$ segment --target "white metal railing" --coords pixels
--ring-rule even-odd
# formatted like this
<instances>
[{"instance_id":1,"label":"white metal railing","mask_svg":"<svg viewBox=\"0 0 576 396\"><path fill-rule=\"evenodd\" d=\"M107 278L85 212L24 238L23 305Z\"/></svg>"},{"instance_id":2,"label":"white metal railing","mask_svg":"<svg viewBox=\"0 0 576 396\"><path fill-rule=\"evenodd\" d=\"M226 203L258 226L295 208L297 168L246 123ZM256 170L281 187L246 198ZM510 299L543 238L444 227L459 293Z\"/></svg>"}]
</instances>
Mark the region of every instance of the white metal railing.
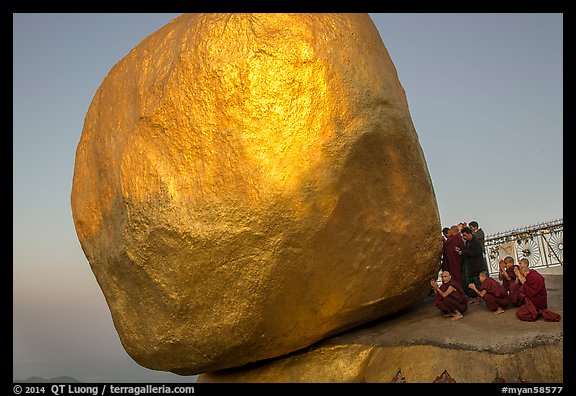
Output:
<instances>
[{"instance_id":1,"label":"white metal railing","mask_svg":"<svg viewBox=\"0 0 576 396\"><path fill-rule=\"evenodd\" d=\"M530 267L538 268L563 265L563 219L558 219L552 221L541 223L497 233L489 235L485 238L484 244L489 270L491 275L498 273L500 260L507 256L513 257L516 263L523 258L528 259Z\"/></svg>"}]
</instances>

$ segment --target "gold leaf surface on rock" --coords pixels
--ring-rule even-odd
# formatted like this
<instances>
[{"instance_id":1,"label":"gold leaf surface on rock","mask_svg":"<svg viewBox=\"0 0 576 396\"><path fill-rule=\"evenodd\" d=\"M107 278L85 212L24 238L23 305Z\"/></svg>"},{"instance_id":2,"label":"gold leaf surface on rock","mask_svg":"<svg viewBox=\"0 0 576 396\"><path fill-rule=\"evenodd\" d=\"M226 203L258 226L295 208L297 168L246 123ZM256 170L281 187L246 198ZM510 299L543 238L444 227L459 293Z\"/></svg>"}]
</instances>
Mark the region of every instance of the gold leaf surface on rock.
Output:
<instances>
[{"instance_id":1,"label":"gold leaf surface on rock","mask_svg":"<svg viewBox=\"0 0 576 396\"><path fill-rule=\"evenodd\" d=\"M329 335L398 310L422 298L429 290L428 279L436 276L440 259L439 216L430 176L396 71L376 29L367 14L183 14L145 39L111 69L98 89L87 113L76 155L71 201L78 238L109 306L116 329L127 352L142 366L185 374L202 373L278 356L304 347Z\"/></svg>"}]
</instances>

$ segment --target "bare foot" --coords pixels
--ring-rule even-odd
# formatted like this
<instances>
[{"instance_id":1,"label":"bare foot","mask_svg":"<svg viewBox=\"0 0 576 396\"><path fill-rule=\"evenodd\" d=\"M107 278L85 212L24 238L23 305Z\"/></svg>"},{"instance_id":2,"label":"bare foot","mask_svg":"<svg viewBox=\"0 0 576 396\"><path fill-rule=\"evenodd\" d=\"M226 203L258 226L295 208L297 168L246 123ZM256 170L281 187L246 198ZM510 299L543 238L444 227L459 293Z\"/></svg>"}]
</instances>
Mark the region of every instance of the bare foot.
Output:
<instances>
[{"instance_id":1,"label":"bare foot","mask_svg":"<svg viewBox=\"0 0 576 396\"><path fill-rule=\"evenodd\" d=\"M457 314L450 320L458 320L464 317L463 316L462 314L461 314Z\"/></svg>"},{"instance_id":2,"label":"bare foot","mask_svg":"<svg viewBox=\"0 0 576 396\"><path fill-rule=\"evenodd\" d=\"M469 304L478 304L478 300L475 298L473 298L469 300L468 303Z\"/></svg>"},{"instance_id":3,"label":"bare foot","mask_svg":"<svg viewBox=\"0 0 576 396\"><path fill-rule=\"evenodd\" d=\"M497 315L501 314L505 312L500 306L494 313Z\"/></svg>"},{"instance_id":4,"label":"bare foot","mask_svg":"<svg viewBox=\"0 0 576 396\"><path fill-rule=\"evenodd\" d=\"M444 317L453 317L456 315L453 313L448 313L450 314L445 314Z\"/></svg>"}]
</instances>

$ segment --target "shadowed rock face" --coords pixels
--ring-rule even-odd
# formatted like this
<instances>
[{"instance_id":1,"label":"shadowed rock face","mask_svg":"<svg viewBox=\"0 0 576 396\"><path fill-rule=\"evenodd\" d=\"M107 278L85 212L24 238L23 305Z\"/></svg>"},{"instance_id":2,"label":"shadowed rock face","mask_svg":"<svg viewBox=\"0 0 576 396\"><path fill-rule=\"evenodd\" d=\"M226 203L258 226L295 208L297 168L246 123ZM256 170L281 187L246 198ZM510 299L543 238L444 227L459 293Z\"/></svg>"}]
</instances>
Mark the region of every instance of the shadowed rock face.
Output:
<instances>
[{"instance_id":1,"label":"shadowed rock face","mask_svg":"<svg viewBox=\"0 0 576 396\"><path fill-rule=\"evenodd\" d=\"M88 111L76 155L71 201L77 236L108 303L116 329L127 352L142 366L189 375L221 369L289 353L337 332L399 310L423 298L429 291L428 279L437 275L441 248L439 216L432 184L396 71L372 21L367 14L183 14L141 42L110 71L99 88Z\"/></svg>"}]
</instances>

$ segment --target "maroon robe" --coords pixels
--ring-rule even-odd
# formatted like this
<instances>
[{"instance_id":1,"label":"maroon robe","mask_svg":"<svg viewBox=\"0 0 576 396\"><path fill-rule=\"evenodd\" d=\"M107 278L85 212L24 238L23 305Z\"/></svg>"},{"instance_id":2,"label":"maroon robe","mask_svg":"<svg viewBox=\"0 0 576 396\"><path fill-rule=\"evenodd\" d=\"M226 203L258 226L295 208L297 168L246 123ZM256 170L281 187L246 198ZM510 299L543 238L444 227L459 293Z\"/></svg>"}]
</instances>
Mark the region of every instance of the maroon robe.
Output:
<instances>
[{"instance_id":1,"label":"maroon robe","mask_svg":"<svg viewBox=\"0 0 576 396\"><path fill-rule=\"evenodd\" d=\"M530 270L526 276L525 275L526 280L522 286L525 296L531 299L532 303L539 309L547 309L547 294L544 277L539 273L534 270Z\"/></svg>"},{"instance_id":2,"label":"maroon robe","mask_svg":"<svg viewBox=\"0 0 576 396\"><path fill-rule=\"evenodd\" d=\"M507 274L510 278L510 281L499 272L499 278L502 282L502 286L506 289L510 297L512 304L518 307L524 303L524 294L520 284L514 272L514 268L519 268L519 265L513 265L512 267L506 270Z\"/></svg>"},{"instance_id":3,"label":"maroon robe","mask_svg":"<svg viewBox=\"0 0 576 396\"><path fill-rule=\"evenodd\" d=\"M547 309L547 294L544 277L539 273L534 270L530 270L526 276L525 275L526 280L521 288L525 295L524 303L517 309L516 314L519 319L525 321L536 321L541 314L546 321L560 321L560 315Z\"/></svg>"},{"instance_id":4,"label":"maroon robe","mask_svg":"<svg viewBox=\"0 0 576 396\"><path fill-rule=\"evenodd\" d=\"M462 257L455 251L455 247L459 247L462 252L465 248L464 243L460 234L456 234L447 238L443 245L442 267L441 267L443 271L448 271L451 275L451 279L460 284L462 283Z\"/></svg>"},{"instance_id":5,"label":"maroon robe","mask_svg":"<svg viewBox=\"0 0 576 396\"><path fill-rule=\"evenodd\" d=\"M449 281L440 285L440 288L444 293L451 285L455 290L449 295L443 298L440 294L436 293L436 305L444 314L448 314L454 312L454 310L458 310L460 313L464 313L467 309L468 303L467 298L464 292L460 283L457 283L452 279Z\"/></svg>"},{"instance_id":6,"label":"maroon robe","mask_svg":"<svg viewBox=\"0 0 576 396\"><path fill-rule=\"evenodd\" d=\"M488 309L495 311L499 308L504 308L508 306L510 302L510 297L507 292L503 285L502 285L493 278L487 277L481 284L479 289L480 291L485 290L486 292L483 297L483 299Z\"/></svg>"},{"instance_id":7,"label":"maroon robe","mask_svg":"<svg viewBox=\"0 0 576 396\"><path fill-rule=\"evenodd\" d=\"M510 289L510 284L516 282L517 282L516 275L514 272L514 268L520 268L516 265L514 265L510 268L505 270L507 274L510 278L510 281L499 272L499 279L501 280L502 284L506 290L507 291L511 290Z\"/></svg>"},{"instance_id":8,"label":"maroon robe","mask_svg":"<svg viewBox=\"0 0 576 396\"><path fill-rule=\"evenodd\" d=\"M509 286L509 293L511 300L512 304L518 307L525 303L525 297L524 293L523 288L519 282L520 281L515 281L517 282L511 282Z\"/></svg>"}]
</instances>

